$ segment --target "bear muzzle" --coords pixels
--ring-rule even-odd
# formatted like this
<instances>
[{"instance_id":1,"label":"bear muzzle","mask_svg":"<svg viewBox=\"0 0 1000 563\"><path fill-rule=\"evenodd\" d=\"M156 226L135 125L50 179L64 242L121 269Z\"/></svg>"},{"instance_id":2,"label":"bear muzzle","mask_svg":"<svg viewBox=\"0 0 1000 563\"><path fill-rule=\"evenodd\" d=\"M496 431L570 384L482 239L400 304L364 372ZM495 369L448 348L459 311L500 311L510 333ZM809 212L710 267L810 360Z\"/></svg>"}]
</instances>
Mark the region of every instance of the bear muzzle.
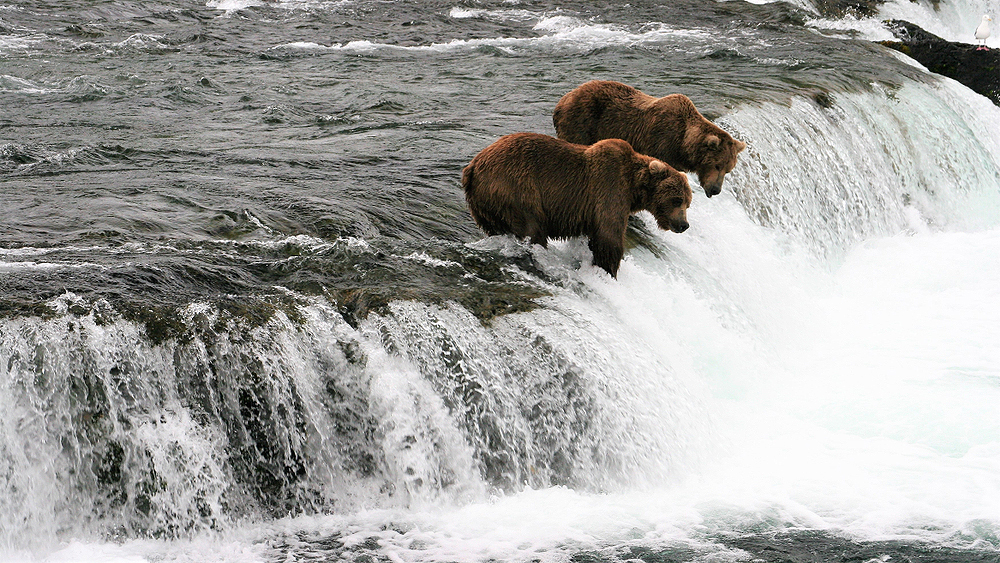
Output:
<instances>
[{"instance_id":1,"label":"bear muzzle","mask_svg":"<svg viewBox=\"0 0 1000 563\"><path fill-rule=\"evenodd\" d=\"M710 198L721 193L723 182L725 177L725 173L712 174L699 174L699 182L703 188L706 196Z\"/></svg>"},{"instance_id":2,"label":"bear muzzle","mask_svg":"<svg viewBox=\"0 0 1000 563\"><path fill-rule=\"evenodd\" d=\"M660 229L677 233L681 233L688 229L689 224L686 218L686 214L674 212L674 213L660 215L658 214L654 215Z\"/></svg>"}]
</instances>

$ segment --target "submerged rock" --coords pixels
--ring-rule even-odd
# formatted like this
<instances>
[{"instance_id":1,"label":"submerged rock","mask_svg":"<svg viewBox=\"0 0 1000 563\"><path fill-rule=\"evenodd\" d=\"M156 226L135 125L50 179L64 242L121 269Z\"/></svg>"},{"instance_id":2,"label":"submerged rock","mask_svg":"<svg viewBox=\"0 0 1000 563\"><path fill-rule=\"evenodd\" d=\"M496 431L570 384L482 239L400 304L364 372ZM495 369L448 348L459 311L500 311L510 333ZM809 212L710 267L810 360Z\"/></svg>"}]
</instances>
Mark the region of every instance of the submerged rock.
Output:
<instances>
[{"instance_id":1,"label":"submerged rock","mask_svg":"<svg viewBox=\"0 0 1000 563\"><path fill-rule=\"evenodd\" d=\"M1000 105L1000 49L983 50L972 44L950 42L926 31L914 24L899 20L889 20L886 25L899 41L881 41L882 44L906 54L926 67L932 72L954 79L978 93L989 98L995 105Z\"/></svg>"},{"instance_id":2,"label":"submerged rock","mask_svg":"<svg viewBox=\"0 0 1000 563\"><path fill-rule=\"evenodd\" d=\"M877 14L879 6L884 3L884 0L815 0L814 4L819 13L825 17L834 18L841 18L847 15L853 15L857 17L871 17Z\"/></svg>"},{"instance_id":3,"label":"submerged rock","mask_svg":"<svg viewBox=\"0 0 1000 563\"><path fill-rule=\"evenodd\" d=\"M856 17L872 17L877 15L880 6L885 3L885 0L814 0L814 5L816 9L822 16L830 18L841 18L845 16L852 15ZM930 0L930 3L936 11L941 0ZM916 0L910 1L916 3Z\"/></svg>"}]
</instances>

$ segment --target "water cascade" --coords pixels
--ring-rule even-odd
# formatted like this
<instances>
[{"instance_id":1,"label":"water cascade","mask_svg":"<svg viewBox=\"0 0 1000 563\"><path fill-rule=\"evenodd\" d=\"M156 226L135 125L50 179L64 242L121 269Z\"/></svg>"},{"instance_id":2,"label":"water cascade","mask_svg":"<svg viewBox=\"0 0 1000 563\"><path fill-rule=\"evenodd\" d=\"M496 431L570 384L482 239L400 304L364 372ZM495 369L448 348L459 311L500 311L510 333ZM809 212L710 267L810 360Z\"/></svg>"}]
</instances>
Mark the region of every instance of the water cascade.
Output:
<instances>
[{"instance_id":1,"label":"water cascade","mask_svg":"<svg viewBox=\"0 0 1000 563\"><path fill-rule=\"evenodd\" d=\"M500 237L472 245L508 256L528 254L537 271L519 274L546 293L535 310L482 320L456 303L391 302L353 327L326 301L302 298L291 309L261 303L257 312L194 302L166 321L177 325L172 337L158 338L152 326L125 319L105 303L64 294L42 316L7 318L0 327L2 483L3 543L64 533L172 537L208 529L226 529L240 518L482 501L486 496L561 485L581 491L610 493L673 486L709 470L733 445L733 419L756 403L768 416L792 419L794 439L814 447L815 433L846 432L850 440L894 439L905 450L910 417L885 412L901 389L883 395L884 436L854 436L836 398L808 415L778 399L815 400L810 385L842 387L844 378L817 367L816 359L861 345L843 336L874 325L830 306L844 293L890 291L873 279L864 291L853 286L879 269L866 256L885 246L945 245L945 232L989 229L1000 216L1000 139L970 116L998 110L951 83L837 96L825 106L806 99L744 107L722 120L751 146L718 200L695 202L691 231L682 237L656 231L648 216L634 226L647 240L631 250L617 283L590 266L582 241L557 242L551 249L529 248ZM987 445L985 436L957 436L965 426L945 412L934 445L956 456ZM978 359L970 352L965 369L991 381L990 354ZM971 308L980 296L974 285L955 306ZM996 250L996 235L978 241L983 252ZM753 440L777 440L766 425ZM867 385L917 385L906 378ZM982 405L982 420L997 420Z\"/></svg>"}]
</instances>

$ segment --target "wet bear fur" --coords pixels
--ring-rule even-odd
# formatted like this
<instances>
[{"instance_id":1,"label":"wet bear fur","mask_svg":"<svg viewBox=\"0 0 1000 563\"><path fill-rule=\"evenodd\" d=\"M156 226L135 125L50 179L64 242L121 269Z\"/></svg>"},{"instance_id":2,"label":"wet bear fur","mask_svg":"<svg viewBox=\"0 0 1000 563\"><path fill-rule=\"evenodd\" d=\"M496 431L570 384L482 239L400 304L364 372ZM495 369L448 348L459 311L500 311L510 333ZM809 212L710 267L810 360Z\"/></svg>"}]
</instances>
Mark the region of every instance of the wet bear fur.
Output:
<instances>
[{"instance_id":1,"label":"wet bear fur","mask_svg":"<svg viewBox=\"0 0 1000 563\"><path fill-rule=\"evenodd\" d=\"M738 153L747 146L705 118L686 95L674 94L659 98L648 95L630 86L615 81L590 81L565 94L558 103L553 113L553 122L559 138L574 143L588 145L603 139L620 138L630 143L637 152L660 159L679 171L696 173L700 183L708 197L721 193L724 176L735 167Z\"/></svg>"},{"instance_id":2,"label":"wet bear fur","mask_svg":"<svg viewBox=\"0 0 1000 563\"><path fill-rule=\"evenodd\" d=\"M661 229L681 233L688 227L686 212L691 202L692 193L686 176L658 160L638 153L626 142L619 139L604 140L589 146L574 144L546 135L531 133L516 133L502 137L476 155L463 171L462 182L469 210L476 223L489 235L510 234L547 247L548 238L588 237L594 264L616 277L625 246L625 234L629 215L645 209L652 213Z\"/></svg>"}]
</instances>

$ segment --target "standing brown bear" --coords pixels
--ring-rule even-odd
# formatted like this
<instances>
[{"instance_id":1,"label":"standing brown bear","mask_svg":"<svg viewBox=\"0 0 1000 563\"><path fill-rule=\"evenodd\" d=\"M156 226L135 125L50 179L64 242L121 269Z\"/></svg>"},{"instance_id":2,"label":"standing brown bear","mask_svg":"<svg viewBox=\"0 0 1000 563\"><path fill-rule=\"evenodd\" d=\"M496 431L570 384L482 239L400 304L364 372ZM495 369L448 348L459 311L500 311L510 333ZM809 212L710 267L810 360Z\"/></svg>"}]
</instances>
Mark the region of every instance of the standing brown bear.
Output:
<instances>
[{"instance_id":1,"label":"standing brown bear","mask_svg":"<svg viewBox=\"0 0 1000 563\"><path fill-rule=\"evenodd\" d=\"M562 97L554 110L553 121L558 137L569 142L588 145L603 139L619 138L629 142L636 151L662 160L676 169L685 172L695 172L707 196L720 194L725 175L735 167L738 154L746 145L703 117L688 97L681 94L673 94L658 99L628 85L611 81L590 81L579 86Z\"/></svg>"},{"instance_id":2,"label":"standing brown bear","mask_svg":"<svg viewBox=\"0 0 1000 563\"><path fill-rule=\"evenodd\" d=\"M502 137L479 153L463 170L462 182L470 212L477 224L489 235L512 234L519 238L529 237L532 242L546 247L548 238L588 237L594 263L615 278L623 255L628 215L644 209L651 212L662 229L679 233L689 228L685 213L692 200L692 193L685 175L656 159L638 153L626 142L619 139L606 140L587 146L569 143L546 135L531 133L516 133Z\"/></svg>"}]
</instances>

